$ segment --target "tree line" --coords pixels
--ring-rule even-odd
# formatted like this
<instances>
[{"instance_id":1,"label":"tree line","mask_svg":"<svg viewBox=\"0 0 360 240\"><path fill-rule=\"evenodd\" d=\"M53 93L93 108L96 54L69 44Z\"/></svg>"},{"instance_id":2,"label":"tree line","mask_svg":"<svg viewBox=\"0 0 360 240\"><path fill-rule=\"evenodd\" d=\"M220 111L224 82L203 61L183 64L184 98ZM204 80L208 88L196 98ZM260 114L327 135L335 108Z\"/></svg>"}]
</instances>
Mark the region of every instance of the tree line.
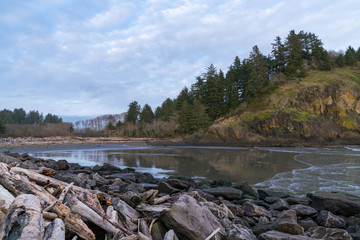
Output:
<instances>
[{"instance_id":1,"label":"tree line","mask_svg":"<svg viewBox=\"0 0 360 240\"><path fill-rule=\"evenodd\" d=\"M6 109L0 111L0 121L4 124L34 124L39 125L48 123L52 123L54 124L58 123L62 123L62 118L54 114L52 114L48 113L44 118L43 114L38 112L39 111L32 110L27 113L24 109L20 108L15 108L13 111Z\"/></svg>"},{"instance_id":2,"label":"tree line","mask_svg":"<svg viewBox=\"0 0 360 240\"><path fill-rule=\"evenodd\" d=\"M190 88L184 87L175 99L167 98L154 112L147 103L142 108L136 100L130 104L124 121L108 127L109 130L115 130L123 135L134 136L151 136L158 137L156 132L157 128L151 126L159 126L159 122L164 123L173 122L172 127L176 126L175 131L167 131L172 134L188 134L206 128L218 118L228 114L243 102L249 102L265 93L269 92L285 81L292 79L305 77L308 70L313 69L328 71L335 67L356 66L360 60L360 46L356 51L352 46L348 47L345 53L325 50L322 42L315 34L302 31L297 33L292 29L283 41L278 35L272 44L272 52L265 56L255 44L248 58L241 60L236 56L226 73L211 64L204 73L196 77L196 81Z\"/></svg>"}]
</instances>

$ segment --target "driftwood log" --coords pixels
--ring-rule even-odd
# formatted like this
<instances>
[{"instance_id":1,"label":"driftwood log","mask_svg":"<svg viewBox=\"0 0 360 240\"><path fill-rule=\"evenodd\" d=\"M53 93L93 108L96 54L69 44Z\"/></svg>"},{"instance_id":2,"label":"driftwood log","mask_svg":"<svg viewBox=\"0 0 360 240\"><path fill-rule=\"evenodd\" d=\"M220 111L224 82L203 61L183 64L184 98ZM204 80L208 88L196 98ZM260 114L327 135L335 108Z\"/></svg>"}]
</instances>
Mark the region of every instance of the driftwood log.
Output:
<instances>
[{"instance_id":1,"label":"driftwood log","mask_svg":"<svg viewBox=\"0 0 360 240\"><path fill-rule=\"evenodd\" d=\"M0 234L0 239L17 239L22 240L35 239L42 240L44 231L43 228L43 223L42 210L40 200L38 197L31 194L22 194L15 198L10 208L3 225Z\"/></svg>"},{"instance_id":2,"label":"driftwood log","mask_svg":"<svg viewBox=\"0 0 360 240\"><path fill-rule=\"evenodd\" d=\"M61 240L65 239L65 227L64 223L60 218L56 218L48 225L45 231L43 240Z\"/></svg>"}]
</instances>

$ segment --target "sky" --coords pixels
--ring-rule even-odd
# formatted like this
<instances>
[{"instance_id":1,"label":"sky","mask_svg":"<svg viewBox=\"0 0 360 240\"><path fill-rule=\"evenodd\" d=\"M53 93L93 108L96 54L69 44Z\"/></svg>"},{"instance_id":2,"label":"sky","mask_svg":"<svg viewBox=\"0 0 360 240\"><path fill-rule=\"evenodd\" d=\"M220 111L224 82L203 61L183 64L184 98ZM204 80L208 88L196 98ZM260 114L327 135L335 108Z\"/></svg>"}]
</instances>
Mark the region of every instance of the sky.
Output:
<instances>
[{"instance_id":1,"label":"sky","mask_svg":"<svg viewBox=\"0 0 360 240\"><path fill-rule=\"evenodd\" d=\"M61 116L65 120L86 118L105 114L117 114L127 111L129 103L135 100L141 105L148 104L154 109L168 97L175 98L184 86L190 87L195 81L195 77L206 71L204 69L212 64L226 72L236 56L242 59L247 58L253 46L257 44L262 53L268 55L271 51L271 45L277 35L284 39L290 30L311 32L316 34L323 42L327 50L345 50L350 45L357 49L360 45L360 1L356 0L228 0L143 0L136 1L113 0L1 0L0 4L0 109L22 108L27 111L36 110L45 114L50 113Z\"/></svg>"}]
</instances>

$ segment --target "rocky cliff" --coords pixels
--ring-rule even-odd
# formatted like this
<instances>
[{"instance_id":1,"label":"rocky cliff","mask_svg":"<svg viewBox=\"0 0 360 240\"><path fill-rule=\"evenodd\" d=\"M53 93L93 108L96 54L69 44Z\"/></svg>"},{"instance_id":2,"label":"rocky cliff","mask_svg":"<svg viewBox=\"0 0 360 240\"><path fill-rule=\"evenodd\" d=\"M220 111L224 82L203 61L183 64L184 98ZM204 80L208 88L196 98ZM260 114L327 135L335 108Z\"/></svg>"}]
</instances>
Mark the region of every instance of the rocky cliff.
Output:
<instances>
[{"instance_id":1,"label":"rocky cliff","mask_svg":"<svg viewBox=\"0 0 360 240\"><path fill-rule=\"evenodd\" d=\"M210 127L207 133L195 137L193 136L187 140L201 144L234 144L241 145L245 144L256 145L292 145L296 144L307 145L356 144L360 144L360 69L337 69L330 72L322 72L316 71L310 72L306 78L298 80L289 80L281 84L272 92L254 100L250 103L244 103L228 117L220 119Z\"/></svg>"}]
</instances>

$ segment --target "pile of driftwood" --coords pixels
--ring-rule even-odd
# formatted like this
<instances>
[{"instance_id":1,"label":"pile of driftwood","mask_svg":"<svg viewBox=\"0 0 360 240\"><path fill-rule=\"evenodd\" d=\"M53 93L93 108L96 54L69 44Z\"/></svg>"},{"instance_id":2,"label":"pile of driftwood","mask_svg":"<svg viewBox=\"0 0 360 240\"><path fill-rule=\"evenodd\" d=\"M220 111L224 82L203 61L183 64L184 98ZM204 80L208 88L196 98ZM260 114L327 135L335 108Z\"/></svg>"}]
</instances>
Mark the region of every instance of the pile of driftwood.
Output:
<instances>
[{"instance_id":1,"label":"pile of driftwood","mask_svg":"<svg viewBox=\"0 0 360 240\"><path fill-rule=\"evenodd\" d=\"M65 234L72 235L74 240L78 237L85 239L150 239L151 226L158 215L165 211L169 210L169 204L158 205L170 199L168 195L156 199L158 190L149 190L140 195L129 195L127 201L138 201L139 209L152 213L151 217L140 218L140 214L125 202L120 200L114 205L111 201L111 197L103 192L85 189L47 176L54 174L53 170L44 168L38 171L31 170L0 163L0 195L3 200L1 211L7 214L3 223L0 235L0 239L65 239Z\"/></svg>"}]
</instances>

